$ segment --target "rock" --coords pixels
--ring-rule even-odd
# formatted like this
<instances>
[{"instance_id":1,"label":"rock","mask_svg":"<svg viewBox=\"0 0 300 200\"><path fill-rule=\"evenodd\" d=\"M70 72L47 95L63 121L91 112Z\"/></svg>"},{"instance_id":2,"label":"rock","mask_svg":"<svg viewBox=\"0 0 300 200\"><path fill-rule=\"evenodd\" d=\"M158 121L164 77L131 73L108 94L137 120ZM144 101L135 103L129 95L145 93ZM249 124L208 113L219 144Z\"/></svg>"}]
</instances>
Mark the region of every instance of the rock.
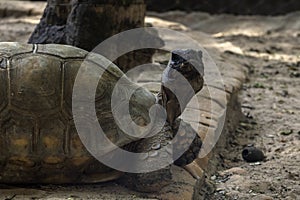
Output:
<instances>
[{"instance_id":1,"label":"rock","mask_svg":"<svg viewBox=\"0 0 300 200\"><path fill-rule=\"evenodd\" d=\"M265 158L264 153L259 149L253 146L249 146L251 147L247 147L243 149L242 154L243 159L248 162L254 162L263 161Z\"/></svg>"},{"instance_id":2,"label":"rock","mask_svg":"<svg viewBox=\"0 0 300 200\"><path fill-rule=\"evenodd\" d=\"M220 176L233 175L243 175L247 173L247 172L246 170L239 167L235 167L231 168L227 170L220 172L219 171Z\"/></svg>"},{"instance_id":3,"label":"rock","mask_svg":"<svg viewBox=\"0 0 300 200\"><path fill-rule=\"evenodd\" d=\"M239 175L232 175L228 181L227 182L227 183L236 185L239 186L237 185L241 185L245 182L245 178L243 176Z\"/></svg>"}]
</instances>

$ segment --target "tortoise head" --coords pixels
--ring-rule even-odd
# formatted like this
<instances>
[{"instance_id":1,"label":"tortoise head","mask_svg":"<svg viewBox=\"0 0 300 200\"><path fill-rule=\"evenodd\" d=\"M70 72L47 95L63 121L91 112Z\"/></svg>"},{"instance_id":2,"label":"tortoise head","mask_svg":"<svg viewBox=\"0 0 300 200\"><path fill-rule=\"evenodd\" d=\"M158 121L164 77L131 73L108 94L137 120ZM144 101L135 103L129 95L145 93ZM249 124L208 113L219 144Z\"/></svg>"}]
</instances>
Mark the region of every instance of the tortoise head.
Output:
<instances>
[{"instance_id":1,"label":"tortoise head","mask_svg":"<svg viewBox=\"0 0 300 200\"><path fill-rule=\"evenodd\" d=\"M180 50L176 50L172 51L171 57L170 61L169 66L179 72L188 79L188 80L193 79L194 76L204 76L204 65L202 61L202 53L199 49L199 51L191 49L178 49Z\"/></svg>"},{"instance_id":2,"label":"tortoise head","mask_svg":"<svg viewBox=\"0 0 300 200\"><path fill-rule=\"evenodd\" d=\"M203 88L204 80L203 78L204 74L204 65L202 61L202 52L197 50L189 49L181 49L172 51L171 57L168 65L166 69L164 70L162 78L162 103L166 110L167 114L168 122L172 124L177 117L179 117L189 102L193 97L197 93Z\"/></svg>"},{"instance_id":3,"label":"tortoise head","mask_svg":"<svg viewBox=\"0 0 300 200\"><path fill-rule=\"evenodd\" d=\"M190 85L193 87L195 94L201 90L203 86L204 66L202 59L203 56L202 51L198 50L190 49L179 49L172 51L172 52L168 67L170 72L172 72L172 70L175 70L185 77L184 78L190 83ZM173 73L168 73L167 78L171 78L177 82L174 87L183 87L185 86L180 86L178 82L179 78Z\"/></svg>"}]
</instances>

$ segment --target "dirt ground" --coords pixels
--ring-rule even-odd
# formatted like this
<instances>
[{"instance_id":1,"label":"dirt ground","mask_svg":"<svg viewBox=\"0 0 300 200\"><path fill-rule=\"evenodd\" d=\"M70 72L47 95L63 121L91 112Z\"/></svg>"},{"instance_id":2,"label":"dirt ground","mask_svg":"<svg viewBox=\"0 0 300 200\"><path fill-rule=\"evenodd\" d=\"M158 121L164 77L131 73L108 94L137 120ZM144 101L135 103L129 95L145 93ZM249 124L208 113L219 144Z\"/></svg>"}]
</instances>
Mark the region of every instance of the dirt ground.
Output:
<instances>
[{"instance_id":1,"label":"dirt ground","mask_svg":"<svg viewBox=\"0 0 300 200\"><path fill-rule=\"evenodd\" d=\"M220 34L218 37L230 42L241 49L244 54L239 54L228 52L228 57L236 57L236 59L246 59L249 63L247 66L249 70L249 80L245 85L241 96L243 111L246 117L240 125L240 127L236 132L235 138L230 139L228 145L228 151L223 154L226 168L239 167L231 170L220 173L216 176L216 182L218 186L218 199L300 199L300 122L299 120L300 112L300 17L299 13L285 18L275 18L278 24L287 24L275 29L271 28L261 35L246 35L242 34L232 35L224 35ZM252 144L262 149L265 153L266 157L266 161L252 164L248 164L243 161L240 153L243 147ZM227 197L222 198L220 194L225 193Z\"/></svg>"},{"instance_id":2,"label":"dirt ground","mask_svg":"<svg viewBox=\"0 0 300 200\"><path fill-rule=\"evenodd\" d=\"M276 199L300 199L300 123L299 119L300 113L300 11L283 16L274 17L254 16L210 15L198 12L188 14L181 12L169 12L160 14L149 13L150 16L180 23L173 25L197 31L201 31L210 34L228 44L232 46L232 50L224 52L224 56L239 63L243 63L248 68L249 76L241 94L241 102L245 117L241 122L233 137L228 139L227 146L219 156L224 161L218 166L219 170L209 178L216 184L216 192L212 194L211 199L257 199L261 200ZM0 41L13 41L26 42L36 23L38 23L39 16L21 18L2 18L0 25ZM252 163L247 163L242 159L241 150L248 145L254 145L260 148L265 152L266 160L262 162ZM45 194L33 189L27 193L36 193L35 199L42 198ZM92 195L100 186L94 186L90 190ZM74 194L65 199L76 199L78 195ZM49 188L44 188L45 192L52 189L50 185ZM16 199L11 196L7 199ZM62 188L62 198L64 192Z\"/></svg>"},{"instance_id":3,"label":"dirt ground","mask_svg":"<svg viewBox=\"0 0 300 200\"><path fill-rule=\"evenodd\" d=\"M232 45L232 51L225 51L226 57L231 60L235 60L245 64L249 71L248 82L244 85L241 97L242 109L245 117L241 122L233 137L228 139L228 145L219 156L224 162L220 163L219 171L209 178L216 184L216 192L212 195L211 199L257 199L261 200L276 199L300 199L300 123L299 119L300 113L300 12L292 13L288 15L275 17L218 15L213 16L203 13L192 13L187 15L180 12L172 12L156 15L162 18L179 22L191 29L205 32ZM254 163L246 163L241 156L242 149L249 145L253 145L263 150L266 157L266 161Z\"/></svg>"}]
</instances>

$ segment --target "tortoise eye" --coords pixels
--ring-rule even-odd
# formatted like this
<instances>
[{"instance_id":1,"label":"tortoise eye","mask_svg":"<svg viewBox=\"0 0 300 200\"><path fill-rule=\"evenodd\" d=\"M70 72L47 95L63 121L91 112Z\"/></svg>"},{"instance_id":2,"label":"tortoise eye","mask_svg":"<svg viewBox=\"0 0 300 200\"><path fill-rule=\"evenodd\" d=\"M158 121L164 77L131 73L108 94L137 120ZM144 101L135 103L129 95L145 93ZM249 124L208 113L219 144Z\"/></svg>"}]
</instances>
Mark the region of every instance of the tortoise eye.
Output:
<instances>
[{"instance_id":1,"label":"tortoise eye","mask_svg":"<svg viewBox=\"0 0 300 200\"><path fill-rule=\"evenodd\" d=\"M184 61L178 64L181 64L179 65L180 67L181 68L182 68L189 65L191 63L187 61Z\"/></svg>"}]
</instances>

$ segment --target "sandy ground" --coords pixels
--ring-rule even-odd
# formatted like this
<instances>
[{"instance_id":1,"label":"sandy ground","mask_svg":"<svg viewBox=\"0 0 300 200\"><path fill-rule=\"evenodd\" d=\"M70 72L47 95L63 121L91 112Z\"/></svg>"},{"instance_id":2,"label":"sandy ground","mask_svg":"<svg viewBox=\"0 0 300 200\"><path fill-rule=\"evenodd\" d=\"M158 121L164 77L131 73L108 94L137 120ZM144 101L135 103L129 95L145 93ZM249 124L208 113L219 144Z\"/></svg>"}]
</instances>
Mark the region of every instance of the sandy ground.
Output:
<instances>
[{"instance_id":1,"label":"sandy ground","mask_svg":"<svg viewBox=\"0 0 300 200\"><path fill-rule=\"evenodd\" d=\"M233 138L229 138L227 146L219 156L224 162L219 165L220 170L210 177L217 187L216 192L212 195L212 199L300 199L300 123L299 119L300 113L300 12L292 13L288 15L275 17L218 15L214 16L203 13L192 13L187 15L180 12L171 12L160 14L152 14L164 19L176 21L191 29L205 32L232 45L232 50L224 53L228 59L239 61L245 64L249 71L248 82L244 85L241 97L242 106L245 117L236 131ZM266 158L265 162L249 163L243 161L241 154L243 148L249 145L253 145L265 151Z\"/></svg>"},{"instance_id":2,"label":"sandy ground","mask_svg":"<svg viewBox=\"0 0 300 200\"><path fill-rule=\"evenodd\" d=\"M220 163L219 170L210 178L216 185L217 191L212 195L211 199L300 199L300 123L299 119L300 113L300 13L292 13L286 16L272 17L254 16L250 17L246 16L218 15L214 16L199 12L187 14L182 12L170 12L161 14L150 13L148 15L179 23L170 22L174 29L201 31L210 34L231 46L231 50L224 53L224 57L246 66L249 71L249 77L241 95L241 100L245 117L240 124L239 128L235 133L233 138L229 138L226 150L218 156L224 161ZM26 42L36 23L38 23L39 16L22 18L2 18L0 25L0 41L13 41ZM266 155L266 161L252 164L246 163L241 156L242 149L250 143L262 149ZM42 191L32 189L25 192L32 193L31 198L36 199L43 198L51 188L50 186ZM64 188L57 191L66 199L79 199L76 193L65 196ZM89 188L92 196L97 190L97 185ZM13 196L7 196L8 199L17 199ZM132 199L136 198L133 194ZM119 198L122 199L122 193Z\"/></svg>"}]
</instances>

